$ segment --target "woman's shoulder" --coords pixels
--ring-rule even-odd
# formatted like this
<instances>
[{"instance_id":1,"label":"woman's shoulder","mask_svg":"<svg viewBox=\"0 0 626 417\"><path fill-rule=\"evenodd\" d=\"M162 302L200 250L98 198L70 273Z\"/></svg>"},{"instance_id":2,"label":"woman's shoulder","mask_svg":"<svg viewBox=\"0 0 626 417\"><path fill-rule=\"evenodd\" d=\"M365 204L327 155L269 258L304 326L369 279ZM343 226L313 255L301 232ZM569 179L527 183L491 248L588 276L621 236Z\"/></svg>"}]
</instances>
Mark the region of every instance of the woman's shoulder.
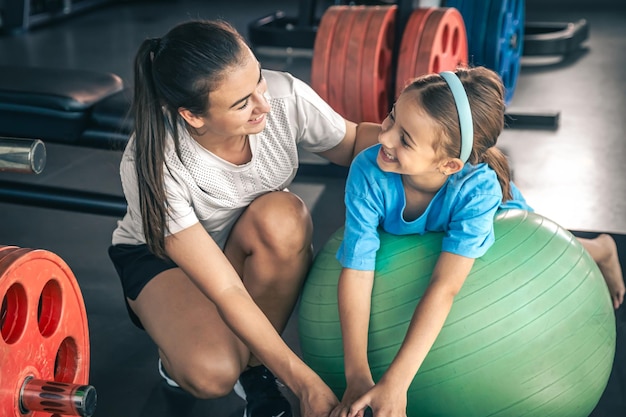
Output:
<instances>
[{"instance_id":1,"label":"woman's shoulder","mask_svg":"<svg viewBox=\"0 0 626 417\"><path fill-rule=\"evenodd\" d=\"M273 98L282 98L294 95L294 91L301 87L300 85L305 83L287 72L275 70L263 69L262 74L267 83L269 95Z\"/></svg>"},{"instance_id":2,"label":"woman's shoulder","mask_svg":"<svg viewBox=\"0 0 626 417\"><path fill-rule=\"evenodd\" d=\"M268 88L267 93L270 99L292 99L301 100L317 106L321 100L318 94L307 83L288 72L273 70L263 69L262 73L267 83Z\"/></svg>"}]
</instances>

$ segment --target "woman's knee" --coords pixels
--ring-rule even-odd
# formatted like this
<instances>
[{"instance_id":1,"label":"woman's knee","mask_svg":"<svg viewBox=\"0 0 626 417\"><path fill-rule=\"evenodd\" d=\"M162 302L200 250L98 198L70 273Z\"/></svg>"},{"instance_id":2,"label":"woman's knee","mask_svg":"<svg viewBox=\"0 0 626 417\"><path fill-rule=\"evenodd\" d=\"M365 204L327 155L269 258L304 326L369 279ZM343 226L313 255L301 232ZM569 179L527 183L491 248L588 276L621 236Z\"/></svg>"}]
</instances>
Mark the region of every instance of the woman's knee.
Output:
<instances>
[{"instance_id":1,"label":"woman's knee","mask_svg":"<svg viewBox=\"0 0 626 417\"><path fill-rule=\"evenodd\" d=\"M256 200L250 205L246 224L240 225L247 228L245 235L248 242L256 242L271 249L277 256L291 256L294 251L300 252L309 248L311 243L313 227L310 213L305 203L295 194L280 191L268 194Z\"/></svg>"},{"instance_id":2,"label":"woman's knee","mask_svg":"<svg viewBox=\"0 0 626 417\"><path fill-rule=\"evenodd\" d=\"M201 399L211 399L223 397L229 394L232 390L239 377L241 370L238 364L232 364L232 366L228 366L228 361L208 358L202 361L187 361L182 369L176 370L177 381L181 387L195 397Z\"/></svg>"}]
</instances>

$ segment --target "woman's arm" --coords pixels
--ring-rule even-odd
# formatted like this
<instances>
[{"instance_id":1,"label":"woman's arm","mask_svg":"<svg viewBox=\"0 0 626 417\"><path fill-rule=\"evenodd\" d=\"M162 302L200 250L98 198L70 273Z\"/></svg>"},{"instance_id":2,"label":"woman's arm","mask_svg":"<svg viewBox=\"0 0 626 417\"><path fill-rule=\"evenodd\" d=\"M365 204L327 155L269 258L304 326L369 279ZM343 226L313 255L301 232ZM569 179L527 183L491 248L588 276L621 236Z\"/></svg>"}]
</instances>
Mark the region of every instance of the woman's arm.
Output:
<instances>
[{"instance_id":1,"label":"woman's arm","mask_svg":"<svg viewBox=\"0 0 626 417\"><path fill-rule=\"evenodd\" d=\"M405 338L396 356L389 367L375 387L353 404L349 415L354 416L362 409L369 405L373 410L376 416L378 412L386 416L404 416L406 412L406 393L413 379L440 332L450 311L455 296L460 290L474 263L474 259L465 257L447 252L442 252L435 267L429 285L417 306L412 318Z\"/></svg>"},{"instance_id":2,"label":"woman's arm","mask_svg":"<svg viewBox=\"0 0 626 417\"><path fill-rule=\"evenodd\" d=\"M338 165L345 166L349 166L353 158L361 151L377 143L378 143L378 135L380 131L380 124L365 122L357 124L346 120L346 134L340 143L332 149L319 153L319 155Z\"/></svg>"},{"instance_id":3,"label":"woman's arm","mask_svg":"<svg viewBox=\"0 0 626 417\"><path fill-rule=\"evenodd\" d=\"M166 251L173 261L183 270L198 287L216 306L220 315L228 326L269 369L294 392L307 407L311 405L317 409L318 413L309 410L305 415L316 416L323 412L327 413L337 403L334 395L317 374L312 371L285 343L269 321L250 296L238 275L224 254L201 225L197 224L166 238Z\"/></svg>"}]
</instances>

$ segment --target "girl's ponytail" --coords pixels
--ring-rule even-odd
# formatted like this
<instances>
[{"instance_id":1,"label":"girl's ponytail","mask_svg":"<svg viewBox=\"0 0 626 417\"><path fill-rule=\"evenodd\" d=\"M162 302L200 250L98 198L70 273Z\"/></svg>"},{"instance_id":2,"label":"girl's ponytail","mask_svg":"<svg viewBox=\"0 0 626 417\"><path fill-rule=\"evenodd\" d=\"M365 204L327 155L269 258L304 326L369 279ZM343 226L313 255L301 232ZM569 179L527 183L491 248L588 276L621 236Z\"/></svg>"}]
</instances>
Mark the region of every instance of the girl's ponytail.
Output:
<instances>
[{"instance_id":1,"label":"girl's ponytail","mask_svg":"<svg viewBox=\"0 0 626 417\"><path fill-rule=\"evenodd\" d=\"M510 183L511 181L510 170L507 157L501 150L494 146L487 149L482 156L483 161L489 165L496 173L498 178L499 183L502 189L503 201L507 201L512 199L512 196Z\"/></svg>"}]
</instances>

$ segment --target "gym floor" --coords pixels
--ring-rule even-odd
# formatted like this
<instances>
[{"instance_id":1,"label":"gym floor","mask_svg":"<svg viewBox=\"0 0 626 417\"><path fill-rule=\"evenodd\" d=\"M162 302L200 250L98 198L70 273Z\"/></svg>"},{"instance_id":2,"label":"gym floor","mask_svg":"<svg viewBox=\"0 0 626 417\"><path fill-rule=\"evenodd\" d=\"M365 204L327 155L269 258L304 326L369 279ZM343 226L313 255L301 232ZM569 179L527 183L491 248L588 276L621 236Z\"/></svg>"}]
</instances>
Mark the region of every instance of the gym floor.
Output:
<instances>
[{"instance_id":1,"label":"gym floor","mask_svg":"<svg viewBox=\"0 0 626 417\"><path fill-rule=\"evenodd\" d=\"M558 129L506 129L499 143L510 158L516 182L537 211L572 231L591 234L609 232L617 239L623 263L626 267L626 182L624 174L626 119L623 114L626 103L626 63L623 52L626 45L626 9L622 1L569 2L528 0L526 21L575 22L586 18L590 29L589 39L567 56L524 57L515 95L508 110L512 113L560 113ZM99 394L95 417L228 417L241 416L244 404L234 393L217 400L198 401L165 389L157 372L157 350L145 333L134 327L127 316L118 279L106 253L117 218L4 203L0 205L0 244L49 250L63 258L74 272L83 294L89 324L91 360L90 381ZM17 34L0 36L0 65L37 66L94 70L117 73L129 87L132 83L132 58L143 38L160 36L177 23L190 18L225 18L245 34L249 22L279 9L296 17L299 3L291 0L220 2L181 0L177 1L125 1L104 6ZM47 144L48 162L43 173L37 176L3 173L0 177L4 179L122 195L118 172L120 152ZM291 188L309 204L315 224L314 244L318 250L342 223L343 178L335 176L299 176ZM616 312L617 348L613 370L607 388L591 416L610 417L626 416L626 324L623 307ZM266 68L285 70L309 82L311 53L264 48L257 55ZM296 320L291 320L283 337L299 352Z\"/></svg>"}]
</instances>

